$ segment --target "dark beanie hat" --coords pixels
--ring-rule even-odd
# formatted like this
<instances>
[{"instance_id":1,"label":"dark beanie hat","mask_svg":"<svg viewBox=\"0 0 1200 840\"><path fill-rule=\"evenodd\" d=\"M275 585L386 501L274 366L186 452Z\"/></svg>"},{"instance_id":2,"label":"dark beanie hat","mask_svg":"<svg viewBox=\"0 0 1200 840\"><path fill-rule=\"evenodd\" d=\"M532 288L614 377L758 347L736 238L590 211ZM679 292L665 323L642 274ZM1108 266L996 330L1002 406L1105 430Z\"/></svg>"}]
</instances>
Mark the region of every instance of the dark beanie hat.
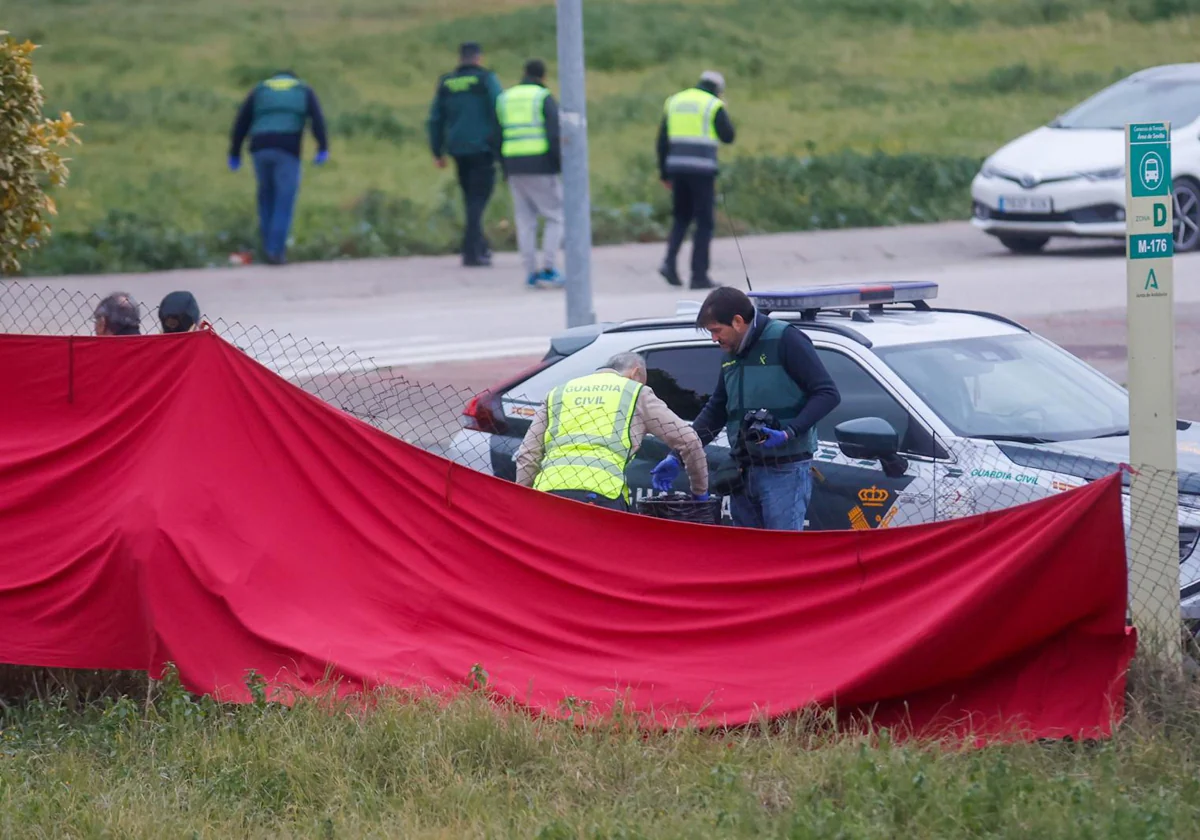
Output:
<instances>
[{"instance_id":1,"label":"dark beanie hat","mask_svg":"<svg viewBox=\"0 0 1200 840\"><path fill-rule=\"evenodd\" d=\"M198 303L192 293L185 291L174 291L165 296L159 306L158 315L164 333L186 332L199 323L200 313Z\"/></svg>"}]
</instances>

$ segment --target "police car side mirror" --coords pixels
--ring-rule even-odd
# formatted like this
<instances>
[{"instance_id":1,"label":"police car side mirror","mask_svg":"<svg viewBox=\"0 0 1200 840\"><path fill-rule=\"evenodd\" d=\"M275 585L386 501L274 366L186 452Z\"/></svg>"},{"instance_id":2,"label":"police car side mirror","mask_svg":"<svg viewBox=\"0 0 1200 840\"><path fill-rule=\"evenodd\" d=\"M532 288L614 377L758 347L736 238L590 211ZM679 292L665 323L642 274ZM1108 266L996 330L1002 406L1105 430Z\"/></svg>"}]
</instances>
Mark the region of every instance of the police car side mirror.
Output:
<instances>
[{"instance_id":1,"label":"police car side mirror","mask_svg":"<svg viewBox=\"0 0 1200 840\"><path fill-rule=\"evenodd\" d=\"M864 460L880 459L897 454L899 448L898 434L888 421L877 417L864 417L844 421L836 426L834 431L840 450L849 458Z\"/></svg>"},{"instance_id":2,"label":"police car side mirror","mask_svg":"<svg viewBox=\"0 0 1200 840\"><path fill-rule=\"evenodd\" d=\"M898 455L899 441L897 432L887 420L875 417L867 417L844 421L836 426L834 431L840 450L849 458L861 460L879 460L885 474L892 479L904 475L908 467L907 460Z\"/></svg>"}]
</instances>

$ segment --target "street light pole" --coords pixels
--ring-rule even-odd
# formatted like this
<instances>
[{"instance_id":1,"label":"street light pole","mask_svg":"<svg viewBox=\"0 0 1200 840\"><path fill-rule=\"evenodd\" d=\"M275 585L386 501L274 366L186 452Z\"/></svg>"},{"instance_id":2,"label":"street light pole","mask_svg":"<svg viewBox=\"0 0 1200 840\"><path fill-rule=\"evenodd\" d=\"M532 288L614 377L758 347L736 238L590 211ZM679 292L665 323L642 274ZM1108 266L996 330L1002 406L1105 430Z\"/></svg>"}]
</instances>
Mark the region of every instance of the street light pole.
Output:
<instances>
[{"instance_id":1,"label":"street light pole","mask_svg":"<svg viewBox=\"0 0 1200 840\"><path fill-rule=\"evenodd\" d=\"M582 0L557 0L557 46L561 102L560 111L564 205L565 289L568 327L595 323L590 273L591 234L582 5Z\"/></svg>"}]
</instances>

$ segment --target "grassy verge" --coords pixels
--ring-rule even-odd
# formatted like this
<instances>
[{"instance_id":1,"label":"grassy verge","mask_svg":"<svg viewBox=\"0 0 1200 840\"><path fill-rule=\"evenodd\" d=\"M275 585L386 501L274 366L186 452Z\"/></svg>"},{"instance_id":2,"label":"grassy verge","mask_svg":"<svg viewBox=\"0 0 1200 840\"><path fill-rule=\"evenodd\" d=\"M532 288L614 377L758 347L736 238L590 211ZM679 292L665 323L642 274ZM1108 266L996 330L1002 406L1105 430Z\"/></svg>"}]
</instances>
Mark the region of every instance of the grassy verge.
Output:
<instances>
[{"instance_id":1,"label":"grassy verge","mask_svg":"<svg viewBox=\"0 0 1200 840\"><path fill-rule=\"evenodd\" d=\"M666 200L653 175L653 136L664 98L711 66L725 71L739 139L729 152L728 209L744 228L761 231L836 226L843 217L861 225L964 217L970 169L1001 143L1044 122L1105 84L1146 64L1193 60L1198 0L741 0L610 0L586 4L592 180L599 242L659 237ZM542 0L258 0L251 9L237 0L182 4L159 0L8 0L5 27L45 45L36 62L52 108L68 109L87 124L69 188L61 196L60 236L33 268L40 273L222 262L252 227L252 173L224 171L228 131L237 105L249 86L281 65L291 66L318 89L331 124L333 160L325 169L306 168L295 234L298 257L436 252L452 249L460 223L452 176L433 170L424 143L424 118L436 76L450 67L458 40L478 38L505 85L513 83L526 56L555 57L553 5ZM893 174L910 162L935 175L901 197L861 171L880 156L894 158ZM503 190L489 217L493 238L504 241L507 200ZM760 178L781 168L794 170L811 156L827 174ZM402 221L377 229L370 207L391 207Z\"/></svg>"},{"instance_id":2,"label":"grassy verge","mask_svg":"<svg viewBox=\"0 0 1200 840\"><path fill-rule=\"evenodd\" d=\"M590 731L494 707L476 694L443 705L399 696L384 697L370 713L315 700L287 710L262 702L233 709L190 697L168 680L148 706L141 697L104 700L73 709L61 690L3 709L0 719L0 831L4 836L475 837L602 838L729 836L734 837L1028 837L1163 838L1192 836L1200 815L1200 687L1142 673L1132 681L1129 716L1114 739L1105 743L1024 745L979 750L895 744L885 732L871 736L836 734L825 716L804 716L738 732L639 734L615 721Z\"/></svg>"}]
</instances>

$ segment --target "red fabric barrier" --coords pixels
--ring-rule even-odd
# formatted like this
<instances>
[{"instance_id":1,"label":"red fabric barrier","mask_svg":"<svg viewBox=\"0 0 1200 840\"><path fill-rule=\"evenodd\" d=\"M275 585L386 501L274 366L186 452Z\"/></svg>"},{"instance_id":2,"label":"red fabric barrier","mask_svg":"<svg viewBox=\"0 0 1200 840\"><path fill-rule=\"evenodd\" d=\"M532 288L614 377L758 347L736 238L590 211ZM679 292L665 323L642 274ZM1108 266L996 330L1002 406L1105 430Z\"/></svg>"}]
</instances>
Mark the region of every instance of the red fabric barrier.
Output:
<instances>
[{"instance_id":1,"label":"red fabric barrier","mask_svg":"<svg viewBox=\"0 0 1200 840\"><path fill-rule=\"evenodd\" d=\"M1011 510L926 526L855 532L788 534L690 525L590 508L473 472L384 435L285 382L211 333L119 338L0 338L0 661L28 665L159 670L174 661L189 689L247 701L247 669L312 691L328 670L348 687L384 684L444 690L464 685L475 662L490 672L489 689L554 714L568 695L607 711L617 693L658 723L737 724L819 703L873 712L878 723L905 720L926 733L944 724L988 738L1105 735L1120 711L1133 638L1125 633L1126 574L1119 483L1113 478Z\"/></svg>"}]
</instances>

